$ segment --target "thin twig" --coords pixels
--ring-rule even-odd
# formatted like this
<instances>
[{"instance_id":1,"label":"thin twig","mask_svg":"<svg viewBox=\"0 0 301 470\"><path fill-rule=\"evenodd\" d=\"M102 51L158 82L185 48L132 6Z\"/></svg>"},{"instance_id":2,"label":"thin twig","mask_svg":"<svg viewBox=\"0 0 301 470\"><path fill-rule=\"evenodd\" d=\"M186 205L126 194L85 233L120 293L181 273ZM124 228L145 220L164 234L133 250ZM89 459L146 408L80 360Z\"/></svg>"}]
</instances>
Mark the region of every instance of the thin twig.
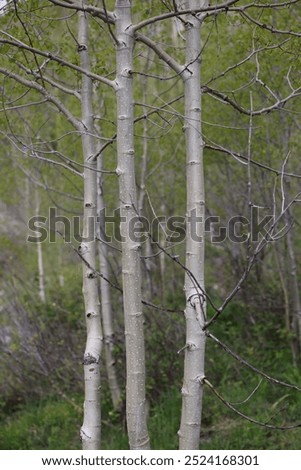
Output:
<instances>
[{"instance_id":1,"label":"thin twig","mask_svg":"<svg viewBox=\"0 0 301 470\"><path fill-rule=\"evenodd\" d=\"M254 389L248 396L245 400L238 402L231 402L231 405L241 405L247 403L249 401L259 388L262 383L263 379L260 379L259 383L258 383Z\"/></svg>"},{"instance_id":2,"label":"thin twig","mask_svg":"<svg viewBox=\"0 0 301 470\"><path fill-rule=\"evenodd\" d=\"M96 276L100 277L106 281L113 288L121 293L123 293L123 289L119 286L111 281L107 278L101 273L89 264L77 248L75 248L71 243L67 243L72 247L73 250L79 257L93 273ZM142 299L142 304L153 309L154 309L170 313L183 313L183 311L179 309L175 310L176 309L171 309L163 306L159 306L150 302L143 300ZM64 236L60 231L56 230L56 231L64 240Z\"/></svg>"},{"instance_id":3,"label":"thin twig","mask_svg":"<svg viewBox=\"0 0 301 470\"><path fill-rule=\"evenodd\" d=\"M230 155L237 160L242 160L241 164L242 163L246 165L248 161L248 157L246 156L231 150L223 147L212 142L213 145L206 143L204 147L212 150ZM275 174L279 176L283 174L285 176L294 178L301 179L301 175L292 173L283 172L280 170L270 167L269 166L251 159L250 158L250 162L254 165L257 166L262 169L270 172Z\"/></svg>"},{"instance_id":4,"label":"thin twig","mask_svg":"<svg viewBox=\"0 0 301 470\"><path fill-rule=\"evenodd\" d=\"M209 332L207 332L207 336L216 342L226 353L230 355L236 360L240 363L248 368L257 374L261 376L270 382L284 387L296 390L301 393L301 389L299 386L291 384L288 383L275 378L258 369L229 348L229 347L222 342L212 334Z\"/></svg>"},{"instance_id":5,"label":"thin twig","mask_svg":"<svg viewBox=\"0 0 301 470\"><path fill-rule=\"evenodd\" d=\"M217 397L224 405L242 418L252 423L269 429L288 430L295 429L299 427L301 427L301 423L295 425L285 426L281 426L273 425L258 421L253 418L250 417L236 409L233 405L220 395L220 394L215 388L209 381L206 377L201 381L208 386Z\"/></svg>"}]
</instances>

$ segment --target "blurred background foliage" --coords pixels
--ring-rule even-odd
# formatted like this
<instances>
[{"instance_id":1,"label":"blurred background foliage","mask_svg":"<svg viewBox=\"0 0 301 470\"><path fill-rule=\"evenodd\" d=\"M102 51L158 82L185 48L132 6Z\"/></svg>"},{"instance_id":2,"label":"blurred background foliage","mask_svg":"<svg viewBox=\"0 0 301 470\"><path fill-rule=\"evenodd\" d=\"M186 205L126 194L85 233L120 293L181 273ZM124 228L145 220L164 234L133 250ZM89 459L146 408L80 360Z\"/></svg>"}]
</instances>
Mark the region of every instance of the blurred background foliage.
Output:
<instances>
[{"instance_id":1,"label":"blurred background foliage","mask_svg":"<svg viewBox=\"0 0 301 470\"><path fill-rule=\"evenodd\" d=\"M83 387L82 358L85 341L85 328L81 287L82 270L76 251L78 241L65 242L57 232L53 243L47 239L42 245L45 278L46 302L39 300L39 282L36 244L27 243L29 217L36 215L35 195L38 191L39 214L47 218L51 207L55 207L59 216L82 216L82 178L60 166L46 163L34 157L33 149L40 155L64 164L63 156L81 163L80 137L63 115L47 103L31 106L25 105L41 101L41 95L5 77L2 82L0 177L0 328L0 449L79 449L80 444L78 436L82 418ZM202 79L203 94L202 108L207 216L219 216L221 226L226 226L233 215L250 216L248 192L248 166L238 155L247 156L250 150L252 160L266 167L251 165L252 205L260 208L260 219L269 214L280 213L284 191L286 203L300 191L300 179L281 177L281 168L300 176L300 98L292 99L274 112L253 116L251 146L249 142L250 116L221 101L209 88L228 95L238 107L256 110L271 106L275 100L265 85L280 99L290 94L300 78L300 40L296 37L271 33L255 26L236 12L208 18L203 28ZM297 266L297 285L301 283L300 203L291 206L290 221L281 218L278 229L292 222L291 239L281 237L261 251L247 280L210 331L220 340L256 367L281 380L301 385L300 346L293 327L292 248ZM151 221L157 216L185 216L185 154L182 82L142 44L137 43L135 49L135 124L137 185L144 215ZM162 311L145 306L147 394L150 405L149 423L152 447L156 449L176 449L180 414L185 334L183 281L185 272L172 259L159 255L155 244L143 243L142 256L152 254L150 259L143 258L143 299L163 307ZM206 360L208 378L222 395L243 413L259 421L284 426L301 422L301 396L298 391L271 384L244 367L208 338ZM280 431L257 426L244 420L228 409L206 387L204 401L201 449L299 449L301 430ZM45 0L37 1L22 2L19 10L25 29L13 10L0 17L1 28L25 43L30 36L33 45L77 64L77 17ZM213 244L210 237L219 229L212 225L206 241L206 291L216 306L220 306L243 274L249 251L254 252L257 243L233 243L230 239ZM115 119L115 96L102 84L95 82L95 115L99 146L112 139L103 154L103 167L110 172L116 168ZM103 366L102 437L103 449L127 449L124 405L118 412L113 409ZM97 18L90 18L92 71L115 79L114 49L108 28ZM75 91L80 87L80 74L50 61L46 72L61 83L62 89L48 87L75 116L80 116L80 102L72 93L64 93L63 86ZM184 58L181 24L169 22L148 26L145 32L181 62ZM114 350L119 378L123 391L125 386L125 362L122 293L111 287L115 331ZM263 10L261 20L281 29L297 29L300 4L289 9ZM36 57L17 48L1 45L2 66L20 73L20 62L33 69ZM114 216L117 224L118 191L116 174L104 174L103 182L108 214ZM134 19L138 21L163 12L167 2L158 1L134 2ZM115 239L109 250L110 280L117 287L121 286L120 244ZM158 240L175 256L184 261L184 242L170 245L161 229ZM254 50L259 50L239 67L234 67ZM209 318L215 312L208 304ZM17 103L19 107L9 110L10 104ZM108 8L113 10L113 2L107 1ZM108 236L113 232L112 223L108 228ZM142 164L146 152L146 170Z\"/></svg>"}]
</instances>

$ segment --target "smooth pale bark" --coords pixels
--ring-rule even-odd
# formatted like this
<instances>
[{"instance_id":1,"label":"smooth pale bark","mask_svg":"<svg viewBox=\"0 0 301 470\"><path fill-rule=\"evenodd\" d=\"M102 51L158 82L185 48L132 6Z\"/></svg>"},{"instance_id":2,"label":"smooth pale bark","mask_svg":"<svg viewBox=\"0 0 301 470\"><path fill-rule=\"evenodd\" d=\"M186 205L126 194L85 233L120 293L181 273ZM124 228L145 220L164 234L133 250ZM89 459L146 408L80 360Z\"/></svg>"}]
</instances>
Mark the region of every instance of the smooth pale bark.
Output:
<instances>
[{"instance_id":1,"label":"smooth pale bark","mask_svg":"<svg viewBox=\"0 0 301 470\"><path fill-rule=\"evenodd\" d=\"M187 215L186 248L186 267L193 275L195 280L186 272L185 281L186 307L185 311L186 325L186 342L184 372L184 380L182 390L182 406L181 423L179 433L179 449L198 449L200 436L203 388L202 380L205 375L204 369L205 349L205 332L201 329L205 322L205 300L202 294L204 287L204 216L205 202L203 168L203 143L201 133L201 99L200 76L200 59L201 47L200 32L201 20L193 16L186 17L187 24L186 39L186 63L189 73L184 76L185 90L185 128L187 164ZM186 9L194 9L207 6L207 0L201 2L197 0L187 0Z\"/></svg>"},{"instance_id":2,"label":"smooth pale bark","mask_svg":"<svg viewBox=\"0 0 301 470\"><path fill-rule=\"evenodd\" d=\"M45 281L44 270L43 256L42 247L42 243L39 241L36 242L37 247L38 267L39 289L39 296L42 303L45 303L46 301ZM35 188L36 213L36 216L39 216L40 206L40 201L39 197L38 190L39 189Z\"/></svg>"},{"instance_id":3,"label":"smooth pale bark","mask_svg":"<svg viewBox=\"0 0 301 470\"><path fill-rule=\"evenodd\" d=\"M283 256L280 251L278 246L273 245L277 267L284 298L285 322L285 326L288 333L292 332L290 309L289 295L288 282L287 276L285 276L285 272ZM290 335L290 345L292 353L292 361L293 367L297 367L298 348L298 344L296 342L296 338L293 337L293 335Z\"/></svg>"},{"instance_id":4,"label":"smooth pale bark","mask_svg":"<svg viewBox=\"0 0 301 470\"><path fill-rule=\"evenodd\" d=\"M148 120L144 118L143 125L143 152L141 158L140 192L138 199L138 212L140 216L144 216L144 206L146 195L146 182L148 159L148 142L149 138L148 131ZM145 291L149 299L153 298L154 293L151 274L152 268L152 263L150 260L152 253L150 237L147 237L143 244L144 251L143 252L144 259L143 274L145 273ZM148 89L148 78L147 74L149 70L150 62L150 48L147 52L147 62L144 70L145 76L142 77L142 82L143 102L146 102ZM147 113L146 109L143 105L143 113Z\"/></svg>"},{"instance_id":5,"label":"smooth pale bark","mask_svg":"<svg viewBox=\"0 0 301 470\"><path fill-rule=\"evenodd\" d=\"M293 205L287 208L284 214L285 225L290 228L287 234L286 239L288 255L288 287L290 299L291 321L291 330L293 334L292 342L294 350L294 355L297 361L300 357L301 351L301 301L300 292L297 269L297 264L295 252L294 233L294 226ZM283 170L285 167L286 161L290 153L289 145L290 139L290 132L284 111L280 111L280 117L282 125L282 143L283 153L287 156L283 165ZM290 194L290 180L286 177L283 181L284 185L282 189L283 193L283 199L282 203L284 207L286 195Z\"/></svg>"},{"instance_id":6,"label":"smooth pale bark","mask_svg":"<svg viewBox=\"0 0 301 470\"><path fill-rule=\"evenodd\" d=\"M131 15L131 0L117 0L115 14L116 18L117 52L117 70L116 83L117 105L117 140L118 166L116 171L119 177L119 190L121 221L120 233L123 238L122 247L123 300L124 306L127 380L126 387L126 405L127 425L130 449L149 449L145 392L145 355L142 306L141 299L141 277L140 256L141 246L130 231L130 221L136 218L138 209L135 178L133 104L133 80L132 76L133 64L133 50L134 42Z\"/></svg>"},{"instance_id":7,"label":"smooth pale bark","mask_svg":"<svg viewBox=\"0 0 301 470\"><path fill-rule=\"evenodd\" d=\"M80 253L83 259L83 290L87 331L87 339L83 362L84 366L85 388L84 417L81 433L82 445L84 450L100 450L101 424L100 391L101 386L100 373L100 360L102 345L102 335L100 317L100 305L98 291L98 279L95 273L96 263L96 252L95 225L97 213L97 162L92 158L95 154L95 145L93 135L92 80L83 74L81 92L82 118L83 127L82 132L82 144L85 167L84 172L84 208L82 241L80 247ZM78 47L81 67L89 71L90 67L88 36L88 23L87 16L81 11L79 15Z\"/></svg>"},{"instance_id":8,"label":"smooth pale bark","mask_svg":"<svg viewBox=\"0 0 301 470\"><path fill-rule=\"evenodd\" d=\"M290 279L289 285L291 296L292 329L295 337L293 340L295 344L296 342L295 349L296 355L300 357L301 347L301 309L300 292L298 280L297 269L297 265L294 244L294 235L293 218L291 212L289 208L285 215L285 220L287 227L291 226L291 228L288 232L286 237L288 253L288 257L289 265L288 263L289 281Z\"/></svg>"},{"instance_id":9,"label":"smooth pale bark","mask_svg":"<svg viewBox=\"0 0 301 470\"><path fill-rule=\"evenodd\" d=\"M166 265L165 261L166 259L166 255L164 251L162 251L159 255L160 275L160 279L161 281L160 286L160 290L161 302L164 303L165 299L166 274ZM160 225L160 234L161 238L159 238L160 242L160 246L165 250L166 250L166 223L167 222L163 221ZM160 209L162 215L166 213L166 207L165 202L162 201Z\"/></svg>"},{"instance_id":10,"label":"smooth pale bark","mask_svg":"<svg viewBox=\"0 0 301 470\"><path fill-rule=\"evenodd\" d=\"M98 190L97 207L98 218L97 225L97 238L104 241L98 241L98 252L100 271L103 277L100 277L101 307L103 332L104 336L104 342L105 358L108 381L113 405L114 409L118 409L121 404L121 392L117 377L117 373L115 365L116 363L113 352L114 340L113 315L110 291L110 287L108 283L105 279L109 279L108 248L105 242L105 203L104 199L102 179L102 155L99 155L97 162L97 167L98 171L97 178L98 183L97 186Z\"/></svg>"}]
</instances>

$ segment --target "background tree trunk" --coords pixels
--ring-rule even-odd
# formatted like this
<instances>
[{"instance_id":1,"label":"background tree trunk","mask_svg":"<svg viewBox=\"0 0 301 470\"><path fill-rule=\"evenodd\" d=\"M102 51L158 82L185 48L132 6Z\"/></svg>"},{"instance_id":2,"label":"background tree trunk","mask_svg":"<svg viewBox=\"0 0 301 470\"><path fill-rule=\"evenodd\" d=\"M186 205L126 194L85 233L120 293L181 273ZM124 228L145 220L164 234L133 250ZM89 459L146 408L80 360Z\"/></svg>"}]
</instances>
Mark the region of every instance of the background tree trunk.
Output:
<instances>
[{"instance_id":1,"label":"background tree trunk","mask_svg":"<svg viewBox=\"0 0 301 470\"><path fill-rule=\"evenodd\" d=\"M41 302L44 303L46 302L45 279L43 258L42 243L39 241L36 242L37 247L38 267L39 290L39 294ZM36 209L35 207L36 216L40 216L40 200L38 190L38 188L35 188L35 197Z\"/></svg>"},{"instance_id":2,"label":"background tree trunk","mask_svg":"<svg viewBox=\"0 0 301 470\"><path fill-rule=\"evenodd\" d=\"M98 171L97 176L98 183L97 186L98 190L97 207L98 218L97 225L98 251L100 271L103 277L100 277L101 309L102 315L102 322L104 338L105 361L109 386L114 409L118 409L121 404L121 391L118 381L113 350L114 344L114 332L112 307L110 291L110 287L106 279L109 279L108 248L106 244L105 219L105 208L106 208L104 199L102 177L102 155L99 155L97 162L97 167Z\"/></svg>"},{"instance_id":3,"label":"background tree trunk","mask_svg":"<svg viewBox=\"0 0 301 470\"><path fill-rule=\"evenodd\" d=\"M287 234L286 241L287 241L288 261L288 266L289 288L291 300L291 328L294 335L293 342L295 346L295 354L300 358L301 344L301 308L300 293L297 272L297 267L294 244L294 233L293 218L291 208L289 208L284 216L287 227L291 227Z\"/></svg>"}]
</instances>

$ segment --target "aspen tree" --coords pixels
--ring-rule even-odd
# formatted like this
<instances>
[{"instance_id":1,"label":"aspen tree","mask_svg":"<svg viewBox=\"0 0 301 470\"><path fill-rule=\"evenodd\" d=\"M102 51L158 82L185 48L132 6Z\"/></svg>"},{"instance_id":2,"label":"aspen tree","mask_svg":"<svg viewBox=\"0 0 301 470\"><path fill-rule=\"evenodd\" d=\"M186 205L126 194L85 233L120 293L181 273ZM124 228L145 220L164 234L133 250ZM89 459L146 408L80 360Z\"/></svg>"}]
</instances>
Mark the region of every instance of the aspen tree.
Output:
<instances>
[{"instance_id":1,"label":"aspen tree","mask_svg":"<svg viewBox=\"0 0 301 470\"><path fill-rule=\"evenodd\" d=\"M39 296L42 303L46 302L45 278L44 269L43 254L42 245L41 241L37 240L36 244L37 248L38 267L39 289ZM36 207L35 209L37 218L40 214L40 200L38 190L39 189L35 188L35 202Z\"/></svg>"},{"instance_id":2,"label":"aspen tree","mask_svg":"<svg viewBox=\"0 0 301 470\"><path fill-rule=\"evenodd\" d=\"M99 263L101 276L100 279L101 306L102 323L104 339L104 345L106 368L109 386L114 409L118 409L121 404L121 390L119 385L115 363L116 363L113 352L114 340L113 314L110 290L110 286L108 282L109 276L108 248L105 239L105 203L103 190L102 171L102 155L99 155L97 162L97 189L98 193L97 202L97 211L98 215L97 226L98 250Z\"/></svg>"},{"instance_id":3,"label":"aspen tree","mask_svg":"<svg viewBox=\"0 0 301 470\"><path fill-rule=\"evenodd\" d=\"M115 13L116 17L117 61L116 91L117 97L117 142L118 166L116 171L119 177L119 191L121 223L122 253L123 294L124 306L127 380L126 387L126 404L127 424L130 449L149 449L149 439L147 429L147 420L145 390L145 354L142 305L141 300L141 273L140 258L141 244L135 240L130 230L130 222L136 218L138 210L135 177L134 126L133 109L133 57L134 33L132 29L131 8L131 0L117 0Z\"/></svg>"},{"instance_id":4,"label":"aspen tree","mask_svg":"<svg viewBox=\"0 0 301 470\"><path fill-rule=\"evenodd\" d=\"M102 345L102 334L100 318L100 307L98 291L98 279L95 273L96 263L95 223L97 214L97 163L95 159L95 146L93 134L94 125L93 120L92 97L92 79L83 74L81 92L82 118L83 129L82 134L82 144L85 167L84 172L84 209L82 242L79 249L83 260L83 290L87 331L87 340L84 358L85 393L84 412L84 418L81 433L82 444L84 450L95 450L100 449L101 425L100 390L101 386L100 379L100 361ZM87 15L83 12L79 12L78 48L81 67L86 70L90 70L88 27Z\"/></svg>"},{"instance_id":5,"label":"aspen tree","mask_svg":"<svg viewBox=\"0 0 301 470\"><path fill-rule=\"evenodd\" d=\"M186 340L184 374L184 380L182 390L182 407L181 424L179 432L180 444L180 449L199 449L199 443L201 420L204 370L205 348L205 332L201 329L205 322L204 273L204 209L205 203L203 165L203 143L201 133L201 102L200 69L201 43L200 35L201 15L196 16L188 15L186 19L186 66L189 73L184 75L185 113L187 200L186 263L185 287L186 301L185 317L186 321ZM185 6L186 10L206 7L208 1L187 0Z\"/></svg>"}]
</instances>

